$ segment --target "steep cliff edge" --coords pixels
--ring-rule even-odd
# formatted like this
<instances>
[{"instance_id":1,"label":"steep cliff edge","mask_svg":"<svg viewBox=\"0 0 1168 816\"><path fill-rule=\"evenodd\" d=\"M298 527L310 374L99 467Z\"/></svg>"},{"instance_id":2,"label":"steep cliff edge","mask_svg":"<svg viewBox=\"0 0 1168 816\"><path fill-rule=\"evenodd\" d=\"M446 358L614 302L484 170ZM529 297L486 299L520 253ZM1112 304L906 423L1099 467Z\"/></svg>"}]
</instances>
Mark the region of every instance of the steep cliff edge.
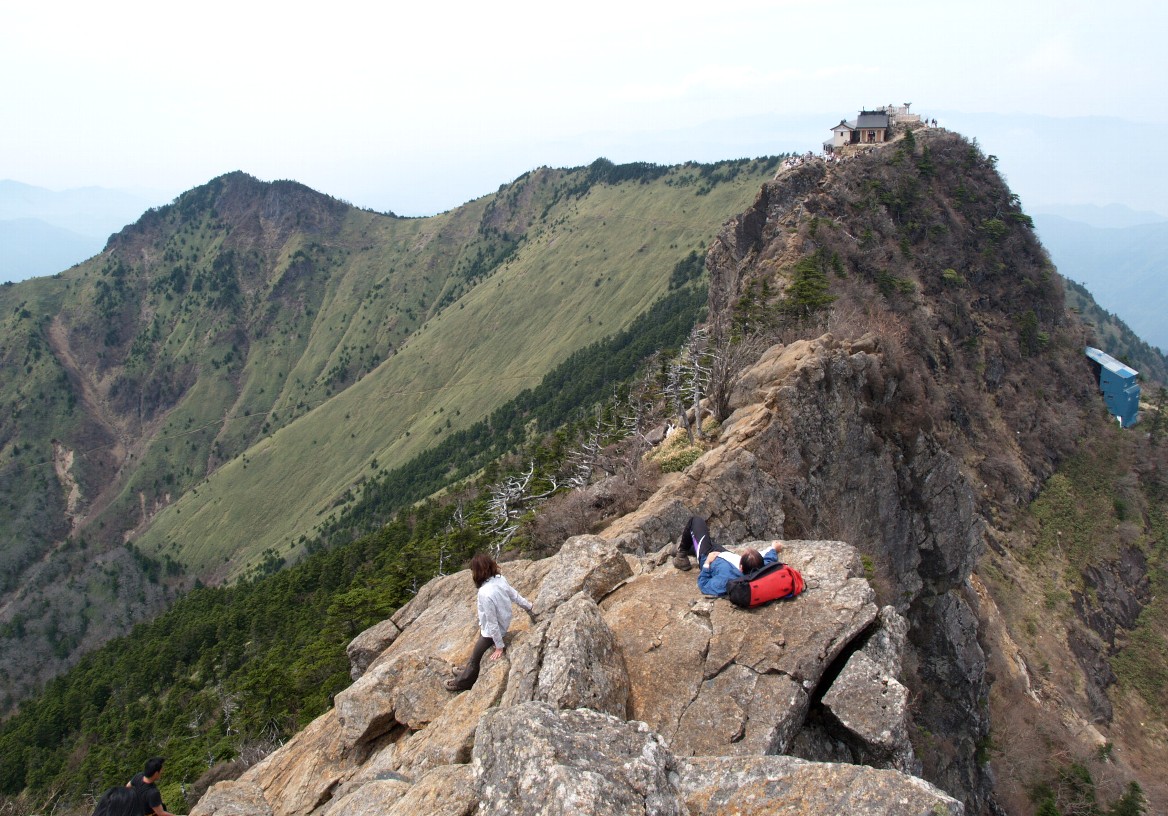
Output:
<instances>
[{"instance_id":1,"label":"steep cliff edge","mask_svg":"<svg viewBox=\"0 0 1168 816\"><path fill-rule=\"evenodd\" d=\"M745 376L729 407L745 410L759 388L774 392L767 406L785 417L747 445L777 484L787 537L845 539L865 555L882 600L896 606L910 622L906 682L913 694L913 732L926 778L964 800L972 812L1028 812L1035 787L1088 757L1105 757L1093 771L1139 778L1154 808L1166 796L1154 768L1165 747L1163 726L1141 714L1156 698L1129 700L1112 728L1112 663L1149 602L1148 579L1165 543L1161 510L1141 496L1163 495L1164 458L1138 439L1122 440L1109 428L1081 349L1094 341L1091 327L1065 306L1063 285L991 157L957 134L929 130L838 162L804 162L763 187L752 208L727 225L709 255L711 320L747 335L770 323L789 341ZM1091 514L1066 512L1075 498L1042 523L1029 510L1058 469L1092 454L1107 462L1130 445L1146 450L1089 477L1129 485L1114 498L1091 497ZM792 349L826 328L837 343L865 344L873 355L864 367L839 354L805 368L806 386L777 385ZM1139 648L1162 651L1163 633L1146 621ZM1064 550L1056 540L1065 533L1076 545ZM1152 509L1123 516L1128 504Z\"/></svg>"}]
</instances>

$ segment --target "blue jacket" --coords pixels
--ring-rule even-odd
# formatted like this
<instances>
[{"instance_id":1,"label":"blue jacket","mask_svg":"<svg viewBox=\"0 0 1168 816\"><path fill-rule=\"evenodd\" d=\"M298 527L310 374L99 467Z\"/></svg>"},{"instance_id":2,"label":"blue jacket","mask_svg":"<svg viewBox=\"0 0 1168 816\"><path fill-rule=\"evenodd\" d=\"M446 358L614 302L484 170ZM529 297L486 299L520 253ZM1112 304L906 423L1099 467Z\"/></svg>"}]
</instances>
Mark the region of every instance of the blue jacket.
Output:
<instances>
[{"instance_id":1,"label":"blue jacket","mask_svg":"<svg viewBox=\"0 0 1168 816\"><path fill-rule=\"evenodd\" d=\"M703 564L699 572L697 579L698 586L703 595L723 597L727 592L729 581L744 577L742 572L725 559L716 557L712 566L708 567ZM778 555L773 548L768 547L765 551L761 552L763 559L763 564L767 565L778 561Z\"/></svg>"}]
</instances>

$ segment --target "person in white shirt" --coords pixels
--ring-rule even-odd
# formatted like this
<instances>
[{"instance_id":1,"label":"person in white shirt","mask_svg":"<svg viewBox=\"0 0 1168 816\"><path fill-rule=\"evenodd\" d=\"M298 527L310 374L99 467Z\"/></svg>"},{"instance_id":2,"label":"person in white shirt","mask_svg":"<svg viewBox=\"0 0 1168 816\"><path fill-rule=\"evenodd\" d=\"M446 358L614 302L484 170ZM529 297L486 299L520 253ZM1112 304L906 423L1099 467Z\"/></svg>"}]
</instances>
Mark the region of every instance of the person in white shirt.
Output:
<instances>
[{"instance_id":1,"label":"person in white shirt","mask_svg":"<svg viewBox=\"0 0 1168 816\"><path fill-rule=\"evenodd\" d=\"M512 620L512 604L518 604L535 621L531 603L510 586L494 559L487 555L479 553L471 559L470 566L473 581L478 588L477 599L477 615L480 633L469 661L456 677L445 682L447 689L453 691L469 690L473 686L479 675L481 661L487 650L495 646L490 658L495 661L502 656L506 647L505 636Z\"/></svg>"}]
</instances>

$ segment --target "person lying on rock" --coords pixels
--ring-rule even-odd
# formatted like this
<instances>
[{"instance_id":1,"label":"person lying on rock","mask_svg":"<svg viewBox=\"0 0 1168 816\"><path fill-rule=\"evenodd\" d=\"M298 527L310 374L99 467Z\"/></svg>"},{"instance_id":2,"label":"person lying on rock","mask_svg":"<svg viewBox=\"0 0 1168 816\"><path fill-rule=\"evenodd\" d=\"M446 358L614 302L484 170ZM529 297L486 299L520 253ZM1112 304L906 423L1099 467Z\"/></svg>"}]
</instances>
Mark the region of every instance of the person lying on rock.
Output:
<instances>
[{"instance_id":1,"label":"person lying on rock","mask_svg":"<svg viewBox=\"0 0 1168 816\"><path fill-rule=\"evenodd\" d=\"M472 578L477 588L477 616L480 632L469 661L456 677L447 681L445 685L448 690L458 691L471 689L478 678L481 660L488 649L493 645L492 660L496 660L503 655L505 648L505 636L512 620L512 603L519 605L535 621L531 603L512 588L500 571L498 564L488 555L479 553L470 560Z\"/></svg>"},{"instance_id":2,"label":"person lying on rock","mask_svg":"<svg viewBox=\"0 0 1168 816\"><path fill-rule=\"evenodd\" d=\"M710 536L706 522L702 518L694 516L688 520L679 541L677 554L674 558L674 565L679 569L690 570L689 554L693 553L698 560L700 568L697 580L698 586L703 595L721 597L726 595L730 581L756 571L765 565L777 562L778 552L782 550L782 542L773 541L761 552L753 548L747 548L740 555L730 552L714 542Z\"/></svg>"}]
</instances>

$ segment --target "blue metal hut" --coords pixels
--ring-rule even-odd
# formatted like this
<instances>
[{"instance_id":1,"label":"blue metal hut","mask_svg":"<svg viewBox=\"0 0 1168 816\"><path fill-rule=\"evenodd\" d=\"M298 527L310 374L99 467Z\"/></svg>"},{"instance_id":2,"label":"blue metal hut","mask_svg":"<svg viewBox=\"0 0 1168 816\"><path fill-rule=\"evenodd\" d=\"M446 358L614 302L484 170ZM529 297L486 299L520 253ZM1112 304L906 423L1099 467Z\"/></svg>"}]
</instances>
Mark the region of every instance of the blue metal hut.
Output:
<instances>
[{"instance_id":1,"label":"blue metal hut","mask_svg":"<svg viewBox=\"0 0 1168 816\"><path fill-rule=\"evenodd\" d=\"M1117 418L1124 429L1137 423L1139 406L1140 388L1137 381L1138 372L1102 351L1092 347L1085 347L1085 354L1091 360L1098 379L1098 385L1110 413Z\"/></svg>"}]
</instances>

